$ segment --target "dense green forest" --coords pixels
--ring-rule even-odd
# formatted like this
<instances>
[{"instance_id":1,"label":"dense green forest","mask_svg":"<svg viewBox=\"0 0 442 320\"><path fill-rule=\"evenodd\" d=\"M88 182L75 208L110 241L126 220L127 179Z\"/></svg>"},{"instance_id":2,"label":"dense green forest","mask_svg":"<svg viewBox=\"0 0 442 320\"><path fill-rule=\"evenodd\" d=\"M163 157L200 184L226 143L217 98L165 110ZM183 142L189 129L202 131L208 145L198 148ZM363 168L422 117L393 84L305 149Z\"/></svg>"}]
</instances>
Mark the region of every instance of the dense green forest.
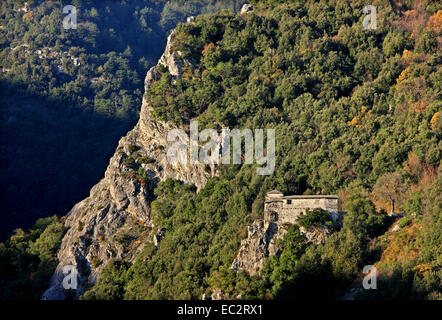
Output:
<instances>
[{"instance_id":1,"label":"dense green forest","mask_svg":"<svg viewBox=\"0 0 442 320\"><path fill-rule=\"evenodd\" d=\"M74 204L87 196L91 187L99 181L115 148L119 138L132 128L137 119L144 87L143 82L147 70L157 61L163 50L168 32L180 21L185 21L188 16L228 8L236 9L236 1L219 1L203 0L181 1L144 0L132 1L103 1L77 0L70 3L76 7L78 25L76 30L64 30L63 25L63 1L26 1L8 0L0 2L0 49L1 131L0 208L0 240L4 240L17 227L29 228L38 217L66 214Z\"/></svg>"},{"instance_id":2,"label":"dense green forest","mask_svg":"<svg viewBox=\"0 0 442 320\"><path fill-rule=\"evenodd\" d=\"M1 286L0 299L24 299L28 300L32 299L36 300L40 299L42 292L45 290L57 265L56 254L61 242L65 229L63 222L56 216L38 219L33 227L27 232L19 229L4 243L0 243L0 284Z\"/></svg>"},{"instance_id":3,"label":"dense green forest","mask_svg":"<svg viewBox=\"0 0 442 320\"><path fill-rule=\"evenodd\" d=\"M97 283L84 294L83 299L197 299L218 289L232 298L340 299L355 281L361 281L363 265L376 264L380 273L378 287L383 289L361 292L357 298L372 299L442 299L442 182L441 171L442 99L441 36L442 8L437 1L373 2L377 7L377 29L367 30L362 27L364 1L274 1L253 1L254 12L240 15L226 9L218 13L198 16L193 23L178 24L172 45L194 64L183 70L183 77L174 82L165 69L146 93L155 117L181 124L194 117L202 127L222 126L256 128L274 128L276 132L276 171L270 176L256 176L256 165L219 165L220 174L197 193L195 187L172 180L160 182L151 205L155 226L168 228L158 248L148 243L134 263L114 258L104 269ZM297 226L292 226L281 243L281 255L269 258L261 275L253 276L230 269L242 239L247 238L247 227L253 220L262 218L265 193L275 188L287 194L338 194L345 217L324 245L308 244ZM308 226L326 222L319 212L312 211L302 223ZM25 256L32 254L37 235L32 232L22 250ZM20 246L12 237L2 249L2 259ZM388 216L393 199L397 210L408 214L399 220ZM389 231L393 223L399 223L400 230L394 233ZM49 249L53 247L58 233L54 231ZM128 74L137 70L128 68Z\"/></svg>"},{"instance_id":4,"label":"dense green forest","mask_svg":"<svg viewBox=\"0 0 442 320\"><path fill-rule=\"evenodd\" d=\"M359 298L376 299L441 299L442 260L441 251L442 231L441 170L441 94L442 76L440 46L442 12L436 2L393 4L378 1L378 28L366 31L362 26L364 1L293 1L287 5L274 2L255 3L254 11L246 15L236 15L226 10L218 14L199 16L192 24L179 24L172 46L195 64L183 70L183 78L173 83L166 69L146 93L155 117L180 124L192 117L208 128L215 124L233 127L272 128L276 130L276 172L270 176L257 176L253 166L220 166L220 177L213 178L199 194L191 187L169 180L159 184L152 210L156 224L168 228L166 236L157 249L149 244L133 265L117 259L107 265L97 284L84 295L84 299L198 299L218 288L231 297L258 298L336 299L342 297L355 280L361 279L363 265L375 264L379 267L382 290L365 291ZM262 216L264 194L274 188L288 194L339 194L343 211L347 212L342 225L323 245L308 245L297 227L292 227L281 244L282 254L268 259L262 275L254 277L229 269L242 240L247 236L247 225ZM395 199L396 211L409 214L399 222L400 232L386 232L393 222L385 213L391 209L389 198ZM304 223L313 223L321 219L312 214Z\"/></svg>"}]
</instances>

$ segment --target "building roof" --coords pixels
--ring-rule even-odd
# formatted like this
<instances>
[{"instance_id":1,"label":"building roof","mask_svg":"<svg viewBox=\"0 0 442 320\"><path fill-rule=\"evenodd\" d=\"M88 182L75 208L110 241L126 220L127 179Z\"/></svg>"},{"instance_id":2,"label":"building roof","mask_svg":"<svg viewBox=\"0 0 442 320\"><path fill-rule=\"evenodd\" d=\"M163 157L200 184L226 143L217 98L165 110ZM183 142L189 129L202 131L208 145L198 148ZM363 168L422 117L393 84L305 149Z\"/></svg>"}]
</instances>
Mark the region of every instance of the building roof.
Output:
<instances>
[{"instance_id":1,"label":"building roof","mask_svg":"<svg viewBox=\"0 0 442 320\"><path fill-rule=\"evenodd\" d=\"M336 195L289 195L282 198L287 199L338 199L338 196Z\"/></svg>"},{"instance_id":2,"label":"building roof","mask_svg":"<svg viewBox=\"0 0 442 320\"><path fill-rule=\"evenodd\" d=\"M266 194L275 200L271 200L273 201L280 201L290 199L288 200L307 199L338 199L338 195L288 195L284 196L284 194L278 190L273 190L269 192Z\"/></svg>"},{"instance_id":3,"label":"building roof","mask_svg":"<svg viewBox=\"0 0 442 320\"><path fill-rule=\"evenodd\" d=\"M273 190L269 192L266 194L276 195L280 195L278 194L283 195L283 193L277 190Z\"/></svg>"}]
</instances>

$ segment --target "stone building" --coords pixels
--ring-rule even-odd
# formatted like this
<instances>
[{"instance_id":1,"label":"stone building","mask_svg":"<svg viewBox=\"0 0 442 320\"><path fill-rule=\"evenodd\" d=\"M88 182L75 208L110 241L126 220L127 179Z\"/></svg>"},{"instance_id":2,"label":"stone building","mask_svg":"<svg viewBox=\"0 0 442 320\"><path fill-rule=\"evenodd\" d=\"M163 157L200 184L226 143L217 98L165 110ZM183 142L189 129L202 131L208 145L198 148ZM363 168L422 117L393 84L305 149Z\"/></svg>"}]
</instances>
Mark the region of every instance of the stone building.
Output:
<instances>
[{"instance_id":1,"label":"stone building","mask_svg":"<svg viewBox=\"0 0 442 320\"><path fill-rule=\"evenodd\" d=\"M280 223L285 223L294 224L299 216L306 214L308 208L310 210L320 208L329 212L333 220L336 221L338 217L338 196L334 195L292 195L284 196L281 192L274 190L266 194L265 198L264 217L264 222L277 221Z\"/></svg>"},{"instance_id":2,"label":"stone building","mask_svg":"<svg viewBox=\"0 0 442 320\"><path fill-rule=\"evenodd\" d=\"M248 228L248 237L241 241L241 245L238 253L232 264L231 268L237 271L244 270L252 275L259 273L262 269L266 258L273 255L278 255L280 251L277 241L283 238L290 226L297 223L297 218L302 215L306 214L308 210L319 208L328 211L334 221L339 220L340 215L338 212L338 196L332 195L290 195L286 196L277 190L274 190L267 193L265 198L264 213L263 219L255 220ZM308 242L317 243L324 243L332 231L327 225L310 230L305 230L301 226L301 230L305 235Z\"/></svg>"}]
</instances>

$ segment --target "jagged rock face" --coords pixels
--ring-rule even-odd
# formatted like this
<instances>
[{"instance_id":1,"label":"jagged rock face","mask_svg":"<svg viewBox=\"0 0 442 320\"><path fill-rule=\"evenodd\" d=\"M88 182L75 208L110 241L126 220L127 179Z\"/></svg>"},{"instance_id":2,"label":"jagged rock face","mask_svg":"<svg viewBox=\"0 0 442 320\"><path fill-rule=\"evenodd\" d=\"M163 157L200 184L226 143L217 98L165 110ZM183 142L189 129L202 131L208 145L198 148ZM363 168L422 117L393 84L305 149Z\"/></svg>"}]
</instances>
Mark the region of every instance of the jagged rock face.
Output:
<instances>
[{"instance_id":1,"label":"jagged rock face","mask_svg":"<svg viewBox=\"0 0 442 320\"><path fill-rule=\"evenodd\" d=\"M265 259L271 256L281 254L280 250L277 244L278 240L282 240L285 235L292 224L284 223L280 223L276 220L273 219L269 221L256 220L248 228L248 237L241 241L240 249L237 256L233 262L231 268L237 271L244 270L251 275L259 274L264 266ZM300 230L307 238L307 242L317 244L324 243L331 233L331 229L326 226L323 226L319 228L314 228L307 230L301 227Z\"/></svg>"},{"instance_id":2,"label":"jagged rock face","mask_svg":"<svg viewBox=\"0 0 442 320\"><path fill-rule=\"evenodd\" d=\"M227 294L222 291L218 288L215 288L213 291L213 292L210 297L210 300L231 300L232 298ZM204 300L206 299L201 299Z\"/></svg>"},{"instance_id":3,"label":"jagged rock face","mask_svg":"<svg viewBox=\"0 0 442 320\"><path fill-rule=\"evenodd\" d=\"M301 227L300 230L306 237L308 243L313 243L317 245L320 244L325 243L328 238L331 234L332 232L330 228L326 226L322 226L318 228L312 228L308 230L304 229L306 228Z\"/></svg>"},{"instance_id":4,"label":"jagged rock face","mask_svg":"<svg viewBox=\"0 0 442 320\"><path fill-rule=\"evenodd\" d=\"M248 13L252 11L253 11L253 6L250 4L247 3L243 5L240 12L242 14Z\"/></svg>"},{"instance_id":5,"label":"jagged rock face","mask_svg":"<svg viewBox=\"0 0 442 320\"><path fill-rule=\"evenodd\" d=\"M262 270L266 258L280 253L277 243L278 239L282 239L287 232L290 225L279 225L274 221L268 221L256 220L248 228L248 237L241 241L240 249L236 258L233 262L231 268L237 271L244 270L251 275L257 274Z\"/></svg>"},{"instance_id":6,"label":"jagged rock face","mask_svg":"<svg viewBox=\"0 0 442 320\"><path fill-rule=\"evenodd\" d=\"M66 217L66 224L68 228L57 256L59 263L51 280L50 288L43 294L42 299L67 299L70 294L63 288L63 280L66 276L63 272L63 266L72 265L78 273L78 287L73 292L73 298L77 298L83 294L87 286L95 283L102 269L111 258L123 258L129 261L133 261L137 251L141 250L146 242L152 242L155 230L150 212L150 193L158 182L170 178L197 185L198 190L203 187L210 177L209 173L205 171L204 165L193 165L171 164L167 161L166 150L168 145L172 143L167 141L167 132L176 127L171 124L153 119L151 115L151 108L143 97L140 118L134 129L121 139L102 180L91 189L90 196L73 207ZM159 61L176 78L180 77L181 66L189 62L180 60L179 53L173 51L171 45L172 33L169 37L165 51ZM137 148L135 162L141 157L154 160L136 164L144 168L147 178L142 183L136 179L136 173L132 172L127 160L133 156L135 146ZM146 74L145 83L146 90L159 76L155 66ZM137 241L128 246L126 242L128 237L135 237ZM134 225L135 220L139 225Z\"/></svg>"},{"instance_id":7,"label":"jagged rock face","mask_svg":"<svg viewBox=\"0 0 442 320\"><path fill-rule=\"evenodd\" d=\"M177 79L181 76L180 72L181 68L185 65L189 65L192 63L185 59L181 59L179 51L175 51L172 46L172 43L175 35L175 31L172 31L168 37L166 46L164 51L158 62L158 65L161 65L167 68L173 79ZM159 72L157 72L157 66L150 68L145 78L145 88L150 87L151 83L155 81L159 80Z\"/></svg>"}]
</instances>

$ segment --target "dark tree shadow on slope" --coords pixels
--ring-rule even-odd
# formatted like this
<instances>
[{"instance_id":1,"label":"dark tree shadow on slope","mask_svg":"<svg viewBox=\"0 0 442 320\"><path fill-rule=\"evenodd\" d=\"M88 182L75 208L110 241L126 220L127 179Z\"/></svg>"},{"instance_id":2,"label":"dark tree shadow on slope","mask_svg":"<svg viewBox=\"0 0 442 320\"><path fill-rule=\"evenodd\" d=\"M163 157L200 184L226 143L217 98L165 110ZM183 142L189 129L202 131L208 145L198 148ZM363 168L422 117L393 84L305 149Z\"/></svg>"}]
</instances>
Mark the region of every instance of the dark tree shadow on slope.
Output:
<instances>
[{"instance_id":1,"label":"dark tree shadow on slope","mask_svg":"<svg viewBox=\"0 0 442 320\"><path fill-rule=\"evenodd\" d=\"M0 138L0 159L1 163L0 172L0 242L9 236L15 228L20 227L26 229L32 226L36 219L56 214L60 216L65 215L76 203L89 195L89 190L104 176L104 172L121 136L125 135L135 125L136 119L119 119L86 111L72 105L67 101L49 101L39 96L13 95L5 95L2 89L1 101Z\"/></svg>"}]
</instances>

